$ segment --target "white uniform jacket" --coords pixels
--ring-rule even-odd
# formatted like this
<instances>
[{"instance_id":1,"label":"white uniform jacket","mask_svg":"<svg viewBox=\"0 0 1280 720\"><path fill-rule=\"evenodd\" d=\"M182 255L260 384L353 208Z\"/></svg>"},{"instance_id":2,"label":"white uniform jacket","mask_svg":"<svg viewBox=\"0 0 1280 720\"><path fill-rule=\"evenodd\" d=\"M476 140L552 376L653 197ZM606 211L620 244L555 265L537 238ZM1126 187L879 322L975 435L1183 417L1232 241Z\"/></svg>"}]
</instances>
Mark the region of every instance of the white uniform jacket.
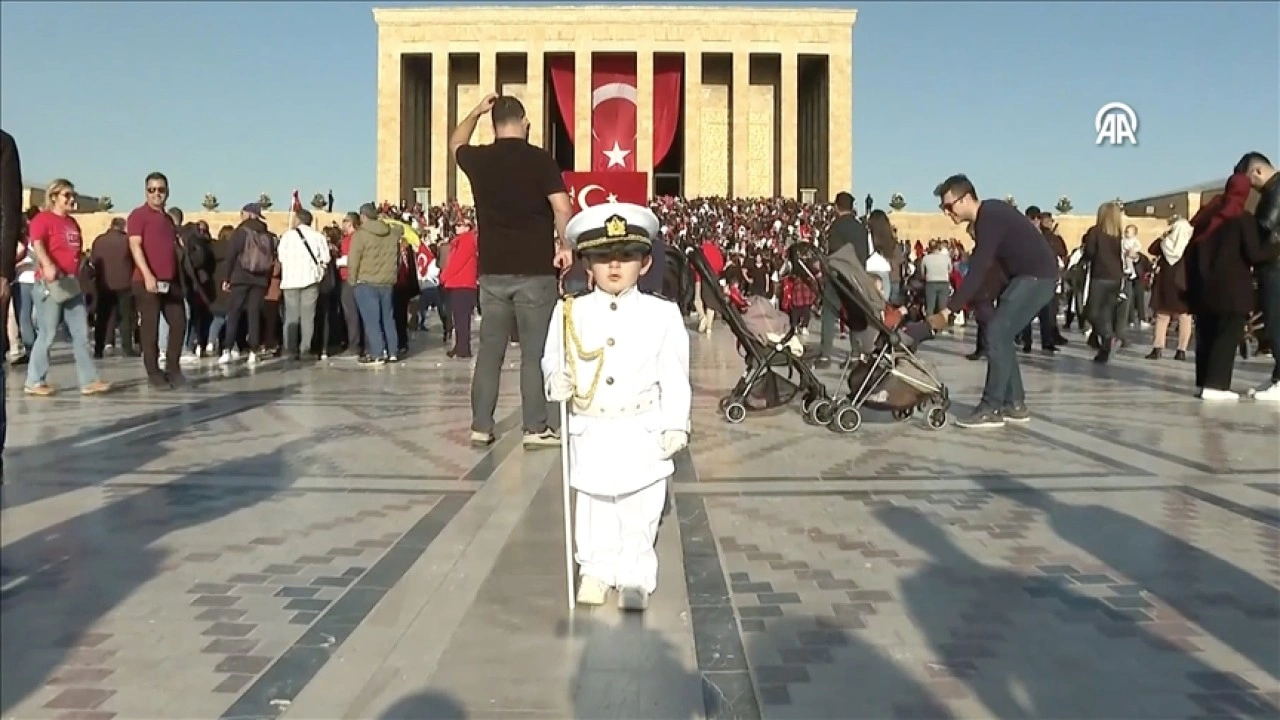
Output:
<instances>
[{"instance_id":1,"label":"white uniform jacket","mask_svg":"<svg viewBox=\"0 0 1280 720\"><path fill-rule=\"evenodd\" d=\"M635 492L673 474L674 462L663 458L660 439L664 430L688 431L690 427L691 395L688 334L676 303L632 289L616 297L598 289L572 298L572 321L583 352L604 351L598 360L590 361L571 355L566 359L576 365L576 395L587 395L598 370L599 378L592 401L571 399L566 433L569 441L570 481L574 488L593 495L616 496ZM554 308L541 365L545 384L565 367L564 300Z\"/></svg>"}]
</instances>

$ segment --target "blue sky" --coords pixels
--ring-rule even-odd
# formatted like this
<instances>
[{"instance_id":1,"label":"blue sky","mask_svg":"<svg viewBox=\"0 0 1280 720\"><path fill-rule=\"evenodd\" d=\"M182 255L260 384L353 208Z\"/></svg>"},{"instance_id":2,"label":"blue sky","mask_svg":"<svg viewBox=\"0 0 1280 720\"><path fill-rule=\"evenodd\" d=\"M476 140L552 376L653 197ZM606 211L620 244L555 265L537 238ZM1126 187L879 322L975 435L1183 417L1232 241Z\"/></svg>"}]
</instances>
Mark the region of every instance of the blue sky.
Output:
<instances>
[{"instance_id":1,"label":"blue sky","mask_svg":"<svg viewBox=\"0 0 1280 720\"><path fill-rule=\"evenodd\" d=\"M933 208L929 192L950 172L967 172L985 196L1015 195L1021 204L1053 205L1065 193L1084 211L1108 198L1138 196L1223 177L1243 152L1254 148L1280 160L1280 4L1270 2L1058 3L870 3L831 3L860 9L855 35L855 193L886 201L892 192L903 192L911 209ZM296 186L304 197L333 188L338 206L348 209L373 196L376 33L370 8L423 3L303 2L74 3L0 2L0 125L17 137L30 182L69 176L85 194L111 196L119 208L141 201L144 174L158 168L170 176L174 203L195 210L205 192L214 192L226 208L248 202L265 190L281 205ZM1094 113L1110 100L1129 103L1139 115L1138 147L1095 147Z\"/></svg>"}]
</instances>

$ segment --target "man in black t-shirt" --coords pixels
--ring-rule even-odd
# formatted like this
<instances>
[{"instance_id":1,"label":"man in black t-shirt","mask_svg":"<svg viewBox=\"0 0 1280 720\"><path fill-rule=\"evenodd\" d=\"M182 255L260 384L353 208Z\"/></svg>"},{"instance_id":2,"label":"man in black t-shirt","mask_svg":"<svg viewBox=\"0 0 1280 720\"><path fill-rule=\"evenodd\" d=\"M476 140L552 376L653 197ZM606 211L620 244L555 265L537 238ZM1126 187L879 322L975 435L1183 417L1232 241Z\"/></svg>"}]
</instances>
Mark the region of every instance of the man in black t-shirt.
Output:
<instances>
[{"instance_id":1,"label":"man in black t-shirt","mask_svg":"<svg viewBox=\"0 0 1280 720\"><path fill-rule=\"evenodd\" d=\"M460 122L450 137L450 151L471 183L478 229L479 302L484 314L471 390L472 415L471 442L481 446L493 443L500 375L509 339L515 333L521 340L521 394L525 446L559 447L558 433L549 422L559 416L548 411L540 363L552 312L558 297L558 273L569 268L573 255L565 242L566 228L572 209L559 167L550 153L527 142L529 122L519 99L490 94ZM495 140L491 145L475 146L469 144L480 117L491 113Z\"/></svg>"}]
</instances>

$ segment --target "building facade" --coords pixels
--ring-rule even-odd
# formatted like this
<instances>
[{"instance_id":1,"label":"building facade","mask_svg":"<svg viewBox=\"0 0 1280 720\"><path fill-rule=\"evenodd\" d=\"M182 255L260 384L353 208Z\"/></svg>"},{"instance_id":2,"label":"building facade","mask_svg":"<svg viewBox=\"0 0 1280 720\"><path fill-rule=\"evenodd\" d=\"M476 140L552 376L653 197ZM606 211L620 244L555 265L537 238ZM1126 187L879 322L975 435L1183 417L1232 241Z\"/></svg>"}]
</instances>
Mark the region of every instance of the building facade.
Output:
<instances>
[{"instance_id":1,"label":"building facade","mask_svg":"<svg viewBox=\"0 0 1280 720\"><path fill-rule=\"evenodd\" d=\"M564 170L592 171L594 144L571 139L592 137L603 96L629 98L634 105L634 147L622 150L637 171L648 172L652 193L691 196L781 196L826 201L838 191L852 188L852 34L857 11L798 7L784 10L735 7L446 7L374 10L378 31L377 190L379 200L471 201L470 187L448 153L448 136L459 120L490 91L520 98L531 121L530 141L552 150ZM602 66L629 62L635 81L612 82L606 92L599 79ZM679 110L674 130L666 126L669 110L657 107L665 87L678 94L668 105ZM472 142L491 142L492 126L483 119ZM670 85L672 68L678 75L678 85Z\"/></svg>"}]
</instances>

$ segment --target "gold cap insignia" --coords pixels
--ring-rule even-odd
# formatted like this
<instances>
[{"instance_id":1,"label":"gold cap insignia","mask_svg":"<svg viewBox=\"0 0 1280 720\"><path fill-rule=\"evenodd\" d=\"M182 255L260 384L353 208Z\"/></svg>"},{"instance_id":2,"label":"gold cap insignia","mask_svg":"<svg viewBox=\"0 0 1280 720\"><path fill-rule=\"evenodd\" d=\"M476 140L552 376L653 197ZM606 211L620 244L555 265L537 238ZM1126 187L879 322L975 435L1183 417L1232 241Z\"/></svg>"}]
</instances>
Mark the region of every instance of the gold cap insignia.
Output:
<instances>
[{"instance_id":1,"label":"gold cap insignia","mask_svg":"<svg viewBox=\"0 0 1280 720\"><path fill-rule=\"evenodd\" d=\"M605 227L605 238L619 238L626 237L627 233L627 224L625 219L619 215L615 215L606 220Z\"/></svg>"}]
</instances>

